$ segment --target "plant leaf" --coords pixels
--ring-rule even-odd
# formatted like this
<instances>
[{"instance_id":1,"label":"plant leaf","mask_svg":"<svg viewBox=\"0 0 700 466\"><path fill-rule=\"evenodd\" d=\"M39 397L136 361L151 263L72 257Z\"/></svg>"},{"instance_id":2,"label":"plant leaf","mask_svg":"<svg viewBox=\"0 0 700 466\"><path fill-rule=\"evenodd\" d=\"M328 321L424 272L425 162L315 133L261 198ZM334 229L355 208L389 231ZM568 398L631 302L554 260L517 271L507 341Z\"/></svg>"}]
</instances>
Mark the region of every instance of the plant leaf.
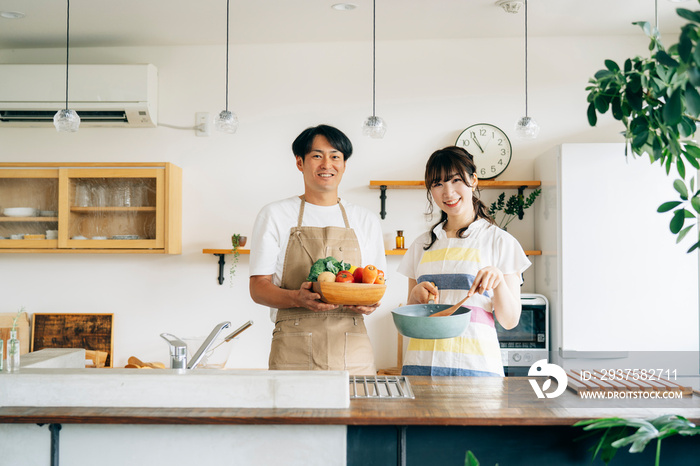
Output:
<instances>
[{"instance_id":1,"label":"plant leaf","mask_svg":"<svg viewBox=\"0 0 700 466\"><path fill-rule=\"evenodd\" d=\"M597 117L595 105L591 103L588 108L587 112L588 120L590 126L595 126L597 122Z\"/></svg>"},{"instance_id":2,"label":"plant leaf","mask_svg":"<svg viewBox=\"0 0 700 466\"><path fill-rule=\"evenodd\" d=\"M676 11L679 16L693 22L700 23L700 15L693 11L681 8L677 8Z\"/></svg>"},{"instance_id":3,"label":"plant leaf","mask_svg":"<svg viewBox=\"0 0 700 466\"><path fill-rule=\"evenodd\" d=\"M602 114L606 113L608 111L609 105L609 100L605 97L602 95L598 95L594 100L595 107L598 112Z\"/></svg>"},{"instance_id":4,"label":"plant leaf","mask_svg":"<svg viewBox=\"0 0 700 466\"><path fill-rule=\"evenodd\" d=\"M465 459L465 466L480 466L480 464L478 460L472 452L471 450L468 450Z\"/></svg>"},{"instance_id":5,"label":"plant leaf","mask_svg":"<svg viewBox=\"0 0 700 466\"><path fill-rule=\"evenodd\" d=\"M676 241L677 244L681 242L687 234L690 230L691 231L695 224L694 224L685 228L678 233Z\"/></svg>"},{"instance_id":6,"label":"plant leaf","mask_svg":"<svg viewBox=\"0 0 700 466\"><path fill-rule=\"evenodd\" d=\"M688 78L690 83L696 87L700 86L700 70L697 66L688 68ZM696 63L700 63L700 46L698 46L695 51L696 59Z\"/></svg>"},{"instance_id":7,"label":"plant leaf","mask_svg":"<svg viewBox=\"0 0 700 466\"><path fill-rule=\"evenodd\" d=\"M664 122L669 126L678 124L681 120L682 115L681 94L681 89L677 88L671 95L663 107L662 113Z\"/></svg>"},{"instance_id":8,"label":"plant leaf","mask_svg":"<svg viewBox=\"0 0 700 466\"><path fill-rule=\"evenodd\" d=\"M693 116L697 117L700 113L700 94L695 87L689 81L686 86L685 93L686 107L689 113Z\"/></svg>"},{"instance_id":9,"label":"plant leaf","mask_svg":"<svg viewBox=\"0 0 700 466\"><path fill-rule=\"evenodd\" d=\"M615 73L620 71L620 69L616 62L612 60L608 59L607 58L604 62L608 70Z\"/></svg>"},{"instance_id":10,"label":"plant leaf","mask_svg":"<svg viewBox=\"0 0 700 466\"><path fill-rule=\"evenodd\" d=\"M688 199L688 193L687 188L683 180L679 179L677 179L673 182L673 186L676 191L680 194L681 199L686 200Z\"/></svg>"},{"instance_id":11,"label":"plant leaf","mask_svg":"<svg viewBox=\"0 0 700 466\"><path fill-rule=\"evenodd\" d=\"M671 232L674 234L678 234L684 226L685 218L684 209L680 209L675 211L672 219L671 219L669 227Z\"/></svg>"},{"instance_id":12,"label":"plant leaf","mask_svg":"<svg viewBox=\"0 0 700 466\"><path fill-rule=\"evenodd\" d=\"M663 50L659 50L656 54L656 58L659 63L665 66L675 68L679 66L679 63Z\"/></svg>"},{"instance_id":13,"label":"plant leaf","mask_svg":"<svg viewBox=\"0 0 700 466\"><path fill-rule=\"evenodd\" d=\"M664 203L658 207L657 211L658 213L662 213L667 212L674 209L674 208L683 203L680 201L670 201Z\"/></svg>"},{"instance_id":14,"label":"plant leaf","mask_svg":"<svg viewBox=\"0 0 700 466\"><path fill-rule=\"evenodd\" d=\"M685 179L685 166L682 160L682 158L678 157L676 164L679 175L684 179Z\"/></svg>"}]
</instances>

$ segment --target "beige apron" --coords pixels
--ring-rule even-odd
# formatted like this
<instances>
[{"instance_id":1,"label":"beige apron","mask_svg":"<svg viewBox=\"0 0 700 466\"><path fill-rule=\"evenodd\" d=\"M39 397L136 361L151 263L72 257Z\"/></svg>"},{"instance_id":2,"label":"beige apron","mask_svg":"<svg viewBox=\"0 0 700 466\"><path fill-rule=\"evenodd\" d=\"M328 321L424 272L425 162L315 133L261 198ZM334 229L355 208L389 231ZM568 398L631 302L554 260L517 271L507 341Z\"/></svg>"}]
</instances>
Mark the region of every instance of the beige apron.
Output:
<instances>
[{"instance_id":1,"label":"beige apron","mask_svg":"<svg viewBox=\"0 0 700 466\"><path fill-rule=\"evenodd\" d=\"M372 348L364 323L364 316L340 307L331 311L315 312L305 308L291 308L278 310L269 359L269 369L274 370L346 370L355 375L376 375L376 370ZM307 277L311 267L316 260L330 256L360 266L361 253L356 235L349 225L346 213L342 205L338 202L346 227L301 227L306 199L302 196L297 226L291 229L285 258L281 285L283 289L298 290Z\"/></svg>"}]
</instances>

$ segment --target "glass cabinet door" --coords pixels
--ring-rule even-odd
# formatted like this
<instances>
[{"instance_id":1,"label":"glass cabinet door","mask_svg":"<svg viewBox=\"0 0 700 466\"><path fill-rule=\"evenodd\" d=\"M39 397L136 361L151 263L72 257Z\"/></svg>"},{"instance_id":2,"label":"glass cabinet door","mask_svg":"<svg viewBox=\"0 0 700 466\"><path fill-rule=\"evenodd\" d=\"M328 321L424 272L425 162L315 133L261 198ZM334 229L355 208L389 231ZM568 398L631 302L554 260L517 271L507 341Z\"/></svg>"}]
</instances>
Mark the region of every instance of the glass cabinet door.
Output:
<instances>
[{"instance_id":1,"label":"glass cabinet door","mask_svg":"<svg viewBox=\"0 0 700 466\"><path fill-rule=\"evenodd\" d=\"M104 168L102 169L59 169L59 215L58 220L59 230L58 247L63 248L98 249L158 249L164 247L164 171L157 169L132 169Z\"/></svg>"},{"instance_id":2,"label":"glass cabinet door","mask_svg":"<svg viewBox=\"0 0 700 466\"><path fill-rule=\"evenodd\" d=\"M0 169L0 249L34 249L57 248L58 239L58 169Z\"/></svg>"}]
</instances>

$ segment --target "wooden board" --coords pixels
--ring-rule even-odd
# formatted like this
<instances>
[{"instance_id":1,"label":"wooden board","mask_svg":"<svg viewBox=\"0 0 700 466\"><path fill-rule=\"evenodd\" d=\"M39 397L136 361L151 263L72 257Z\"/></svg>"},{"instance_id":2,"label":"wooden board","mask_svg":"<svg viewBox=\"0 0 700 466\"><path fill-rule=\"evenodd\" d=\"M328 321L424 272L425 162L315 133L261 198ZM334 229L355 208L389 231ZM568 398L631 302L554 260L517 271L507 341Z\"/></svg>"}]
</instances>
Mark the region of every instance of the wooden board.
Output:
<instances>
[{"instance_id":1,"label":"wooden board","mask_svg":"<svg viewBox=\"0 0 700 466\"><path fill-rule=\"evenodd\" d=\"M105 367L112 367L113 343L113 314L54 314L34 313L32 317L32 328L31 351L37 351L44 348L83 348L87 351L107 352Z\"/></svg>"}]
</instances>

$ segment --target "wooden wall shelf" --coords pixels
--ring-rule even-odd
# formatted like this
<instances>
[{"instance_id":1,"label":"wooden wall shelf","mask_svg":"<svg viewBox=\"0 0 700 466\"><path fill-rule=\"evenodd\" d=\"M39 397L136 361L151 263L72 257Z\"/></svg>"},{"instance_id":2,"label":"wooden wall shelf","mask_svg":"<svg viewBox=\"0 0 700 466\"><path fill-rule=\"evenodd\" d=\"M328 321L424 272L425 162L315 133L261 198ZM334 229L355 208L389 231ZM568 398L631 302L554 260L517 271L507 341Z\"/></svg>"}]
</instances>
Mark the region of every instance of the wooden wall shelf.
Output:
<instances>
[{"instance_id":1,"label":"wooden wall shelf","mask_svg":"<svg viewBox=\"0 0 700 466\"><path fill-rule=\"evenodd\" d=\"M385 250L385 255L405 255L407 249L388 249L390 250ZM526 250L524 251L527 256L537 256L542 255L542 251L536 250Z\"/></svg>"},{"instance_id":2,"label":"wooden wall shelf","mask_svg":"<svg viewBox=\"0 0 700 466\"><path fill-rule=\"evenodd\" d=\"M232 254L232 249L202 249L203 254L212 254L218 256L219 260L218 259L219 270L218 281L220 285L223 284L224 278L225 255ZM385 249L385 254L389 256L405 255L407 249ZM543 252L536 250L525 250L526 255L531 256L541 255ZM247 255L251 254L249 249L238 249L239 254Z\"/></svg>"},{"instance_id":3,"label":"wooden wall shelf","mask_svg":"<svg viewBox=\"0 0 700 466\"><path fill-rule=\"evenodd\" d=\"M380 216L383 220L386 216L386 189L425 189L425 184L423 180L370 180L369 189L381 189L380 198L381 207L380 210ZM526 188L537 188L541 186L541 182L532 180L521 181L479 180L478 185L480 189L518 189L523 190Z\"/></svg>"},{"instance_id":4,"label":"wooden wall shelf","mask_svg":"<svg viewBox=\"0 0 700 466\"><path fill-rule=\"evenodd\" d=\"M522 181L480 180L479 179L478 186L483 189L516 189L524 186L528 188L536 188L541 186L541 182L532 180ZM381 189L382 186L386 186L387 189L425 189L425 184L423 180L370 180L369 188L374 189Z\"/></svg>"},{"instance_id":5,"label":"wooden wall shelf","mask_svg":"<svg viewBox=\"0 0 700 466\"><path fill-rule=\"evenodd\" d=\"M229 248L230 249L203 249L203 254L212 254L218 256L218 261L219 271L217 280L218 280L219 285L222 285L224 281L224 277L225 255L229 254L233 254L233 250ZM245 249L239 248L238 251L239 254L248 255L250 254L250 249Z\"/></svg>"}]
</instances>

